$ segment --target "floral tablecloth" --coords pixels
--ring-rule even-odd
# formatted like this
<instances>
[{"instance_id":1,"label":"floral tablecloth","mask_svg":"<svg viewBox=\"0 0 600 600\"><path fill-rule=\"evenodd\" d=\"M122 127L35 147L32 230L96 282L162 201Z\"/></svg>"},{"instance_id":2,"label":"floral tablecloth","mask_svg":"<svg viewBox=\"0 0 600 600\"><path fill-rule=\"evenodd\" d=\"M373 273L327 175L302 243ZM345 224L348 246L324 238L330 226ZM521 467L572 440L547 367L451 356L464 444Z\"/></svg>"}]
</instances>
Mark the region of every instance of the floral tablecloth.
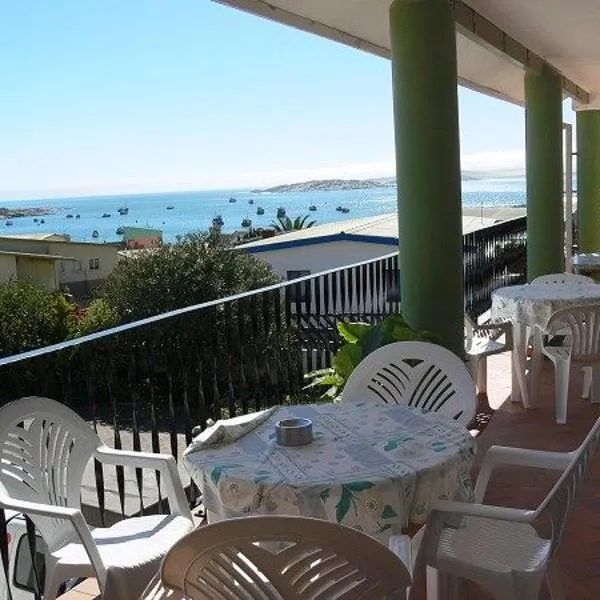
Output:
<instances>
[{"instance_id":1,"label":"floral tablecloth","mask_svg":"<svg viewBox=\"0 0 600 600\"><path fill-rule=\"evenodd\" d=\"M493 292L492 300L491 316L493 320L498 321L510 320L514 324L520 324L532 327L537 326L544 328L550 316L557 310L573 305L600 302L600 285L594 284L569 284L520 285L503 287Z\"/></svg>"},{"instance_id":2,"label":"floral tablecloth","mask_svg":"<svg viewBox=\"0 0 600 600\"><path fill-rule=\"evenodd\" d=\"M440 415L398 405L388 406L362 402L349 402L341 404L300 405L280 407L264 422L235 442L201 449L184 455L184 463L203 493L204 506L220 519L257 514L277 514L311 516L337 522L375 535L391 528L398 529L425 520L433 503L440 499L470 500L472 496L470 469L475 450L475 441L461 424ZM279 419L305 416L313 421L314 442L309 445L300 447L283 447L276 443L274 425Z\"/></svg>"}]
</instances>

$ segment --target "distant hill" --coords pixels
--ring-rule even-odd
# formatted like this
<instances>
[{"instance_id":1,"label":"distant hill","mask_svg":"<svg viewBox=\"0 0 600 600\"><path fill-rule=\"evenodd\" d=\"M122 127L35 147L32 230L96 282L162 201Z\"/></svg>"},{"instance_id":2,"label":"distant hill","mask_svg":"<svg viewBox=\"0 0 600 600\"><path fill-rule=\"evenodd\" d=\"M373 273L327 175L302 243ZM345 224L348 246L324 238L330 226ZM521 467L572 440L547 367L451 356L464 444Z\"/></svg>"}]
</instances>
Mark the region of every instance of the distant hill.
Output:
<instances>
[{"instance_id":1,"label":"distant hill","mask_svg":"<svg viewBox=\"0 0 600 600\"><path fill-rule=\"evenodd\" d=\"M392 187L396 184L392 178L391 182L374 179L366 179L362 180L356 179L328 179L326 180L313 180L289 184L280 185L264 189L251 191L256 193L265 192L274 193L297 192L323 191L366 189L381 187Z\"/></svg>"}]
</instances>

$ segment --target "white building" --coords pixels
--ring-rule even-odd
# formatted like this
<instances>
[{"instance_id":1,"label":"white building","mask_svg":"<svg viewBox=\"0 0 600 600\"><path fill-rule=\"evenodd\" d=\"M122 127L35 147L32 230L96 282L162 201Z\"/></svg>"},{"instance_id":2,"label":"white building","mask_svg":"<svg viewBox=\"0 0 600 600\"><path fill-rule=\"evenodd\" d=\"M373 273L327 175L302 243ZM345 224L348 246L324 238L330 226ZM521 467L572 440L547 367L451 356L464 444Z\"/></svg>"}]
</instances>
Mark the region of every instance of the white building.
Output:
<instances>
[{"instance_id":1,"label":"white building","mask_svg":"<svg viewBox=\"0 0 600 600\"><path fill-rule=\"evenodd\" d=\"M398 249L399 240L397 212L377 216L354 219L314 226L310 228L286 233L241 245L237 248L243 249L270 264L274 271L286 281L299 277L387 255ZM525 209L502 208L500 209L465 209L463 216L463 234L490 226L500 221L525 215Z\"/></svg>"}]
</instances>

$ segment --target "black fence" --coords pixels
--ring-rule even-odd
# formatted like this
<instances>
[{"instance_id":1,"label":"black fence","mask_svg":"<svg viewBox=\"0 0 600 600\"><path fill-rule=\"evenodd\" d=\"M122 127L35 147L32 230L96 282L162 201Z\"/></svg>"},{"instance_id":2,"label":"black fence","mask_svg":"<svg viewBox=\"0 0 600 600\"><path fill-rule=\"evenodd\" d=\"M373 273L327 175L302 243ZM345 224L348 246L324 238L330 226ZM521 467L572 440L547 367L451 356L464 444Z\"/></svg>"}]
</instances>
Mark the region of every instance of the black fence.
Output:
<instances>
[{"instance_id":1,"label":"black fence","mask_svg":"<svg viewBox=\"0 0 600 600\"><path fill-rule=\"evenodd\" d=\"M269 287L160 315L38 350L0 360L0 404L29 394L59 399L85 418L108 444L118 448L169 453L178 458L191 439L194 426L204 426L207 420L228 417L261 409L274 404L313 401L318 397L303 390L305 373L328 365L339 344L336 322L358 320L375 322L400 309L398 253L274 285ZM506 222L464 236L465 293L466 310L474 317L489 309L492 290L502 285L521 282L525 276L525 218ZM98 524L110 523L124 515L143 513L162 504L158 474L94 464L86 472L81 498L91 521ZM7 567L7 527L0 509L0 556ZM198 491L182 471L191 504L198 500Z\"/></svg>"}]
</instances>

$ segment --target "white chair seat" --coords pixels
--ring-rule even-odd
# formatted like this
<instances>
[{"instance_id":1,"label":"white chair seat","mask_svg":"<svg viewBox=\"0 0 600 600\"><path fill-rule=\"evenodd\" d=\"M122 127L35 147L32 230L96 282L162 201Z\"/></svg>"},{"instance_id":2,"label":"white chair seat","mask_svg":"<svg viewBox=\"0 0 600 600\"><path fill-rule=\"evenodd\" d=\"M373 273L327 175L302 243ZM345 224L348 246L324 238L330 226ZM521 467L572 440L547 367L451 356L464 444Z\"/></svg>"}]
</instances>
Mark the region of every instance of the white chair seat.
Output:
<instances>
[{"instance_id":1,"label":"white chair seat","mask_svg":"<svg viewBox=\"0 0 600 600\"><path fill-rule=\"evenodd\" d=\"M113 567L124 569L135 567L149 563L156 563L156 568L168 548L194 528L187 518L176 515L151 515L125 519L107 528L97 528L92 530L92 535L105 566L109 569ZM84 563L87 556L84 546L80 543L70 543L51 554L62 566L71 565L75 566ZM92 567L89 563L86 567L91 576L95 575Z\"/></svg>"},{"instance_id":2,"label":"white chair seat","mask_svg":"<svg viewBox=\"0 0 600 600\"><path fill-rule=\"evenodd\" d=\"M472 517L464 517L464 521L459 528L445 527L441 532L437 561L442 570L471 579L474 570L499 573L535 571L544 569L550 548L550 541L540 538L534 528L529 524Z\"/></svg>"},{"instance_id":3,"label":"white chair seat","mask_svg":"<svg viewBox=\"0 0 600 600\"><path fill-rule=\"evenodd\" d=\"M466 349L466 353L470 356L475 356L488 355L502 352L506 349L505 344L490 338L474 338Z\"/></svg>"}]
</instances>

